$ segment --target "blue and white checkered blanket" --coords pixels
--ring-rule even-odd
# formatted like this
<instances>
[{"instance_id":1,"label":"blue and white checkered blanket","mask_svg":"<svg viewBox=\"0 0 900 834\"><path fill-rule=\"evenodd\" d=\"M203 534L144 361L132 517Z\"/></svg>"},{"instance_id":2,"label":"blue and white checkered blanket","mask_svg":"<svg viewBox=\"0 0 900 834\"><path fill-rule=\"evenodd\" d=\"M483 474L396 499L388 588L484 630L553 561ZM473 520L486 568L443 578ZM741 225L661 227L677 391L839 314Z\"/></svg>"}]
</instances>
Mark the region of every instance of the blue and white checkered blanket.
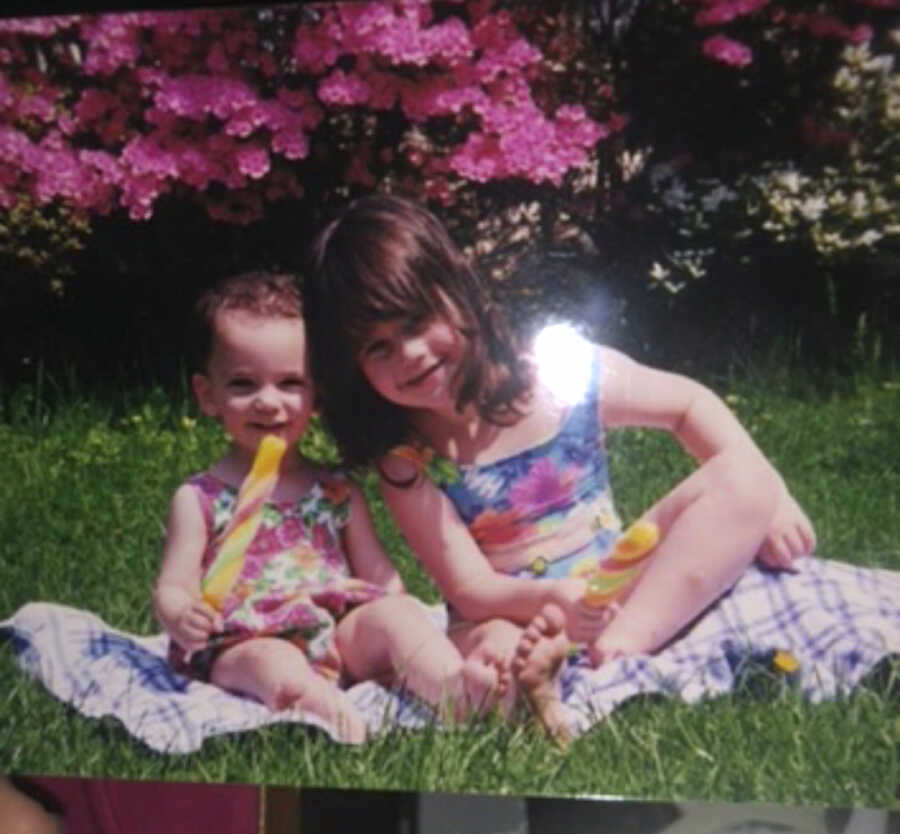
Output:
<instances>
[{"instance_id":1,"label":"blue and white checkered blanket","mask_svg":"<svg viewBox=\"0 0 900 834\"><path fill-rule=\"evenodd\" d=\"M774 651L788 651L800 664L792 678L802 694L815 701L849 691L884 657L900 654L900 572L858 568L832 561L805 559L796 574L773 574L752 567L735 587L693 624L685 634L657 655L626 658L593 670L574 664L565 669L562 680L564 699L572 708L575 734L584 732L627 699L642 693L664 693L690 702L730 691L750 666L770 664ZM22 667L58 698L88 717L115 716L129 732L154 750L176 753L194 752L210 736L247 730L276 722L295 721L316 725L335 737L334 729L314 716L293 711L272 712L259 703L177 675L166 665L166 636L141 637L115 630L91 613L48 603L29 603L0 625L0 631L8 637ZM353 686L348 693L374 731L391 727L420 728L435 719L425 707L369 681Z\"/></svg>"}]
</instances>

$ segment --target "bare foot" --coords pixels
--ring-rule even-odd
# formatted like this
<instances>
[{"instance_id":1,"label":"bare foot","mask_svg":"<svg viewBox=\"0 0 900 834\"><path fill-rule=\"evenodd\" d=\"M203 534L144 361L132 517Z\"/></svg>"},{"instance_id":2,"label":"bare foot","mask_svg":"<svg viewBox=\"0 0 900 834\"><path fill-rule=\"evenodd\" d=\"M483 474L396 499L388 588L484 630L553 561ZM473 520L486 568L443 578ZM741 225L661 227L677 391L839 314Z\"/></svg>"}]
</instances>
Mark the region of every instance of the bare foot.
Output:
<instances>
[{"instance_id":1,"label":"bare foot","mask_svg":"<svg viewBox=\"0 0 900 834\"><path fill-rule=\"evenodd\" d=\"M499 703L504 716L511 712L513 691L511 671L503 659L482 652L476 657L470 656L464 663L462 674L466 696L465 715L456 716L460 718L473 714L481 716L486 715Z\"/></svg>"},{"instance_id":2,"label":"bare foot","mask_svg":"<svg viewBox=\"0 0 900 834\"><path fill-rule=\"evenodd\" d=\"M346 694L335 685L314 674L308 681L302 692L281 691L272 709L293 709L308 712L321 718L334 728L339 741L352 744L361 744L366 740L367 726L362 716Z\"/></svg>"},{"instance_id":3,"label":"bare foot","mask_svg":"<svg viewBox=\"0 0 900 834\"><path fill-rule=\"evenodd\" d=\"M562 746L567 746L571 740L569 725L571 712L561 699L557 674L568 653L570 643L564 630L565 620L563 613L556 605L548 603L524 630L513 660L513 670L522 689L536 714L550 735Z\"/></svg>"}]
</instances>

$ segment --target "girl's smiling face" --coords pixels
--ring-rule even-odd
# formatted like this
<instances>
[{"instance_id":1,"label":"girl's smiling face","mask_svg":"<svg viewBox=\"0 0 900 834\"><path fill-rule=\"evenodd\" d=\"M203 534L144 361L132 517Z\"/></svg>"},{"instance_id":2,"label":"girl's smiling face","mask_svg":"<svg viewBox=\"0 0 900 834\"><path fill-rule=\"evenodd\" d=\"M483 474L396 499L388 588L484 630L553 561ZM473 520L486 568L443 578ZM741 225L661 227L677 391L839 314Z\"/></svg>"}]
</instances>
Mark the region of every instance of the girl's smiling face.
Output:
<instances>
[{"instance_id":1,"label":"girl's smiling face","mask_svg":"<svg viewBox=\"0 0 900 834\"><path fill-rule=\"evenodd\" d=\"M377 324L369 332L358 354L358 362L363 374L376 392L385 399L402 407L419 410L455 412L457 375L465 348L464 337L446 316L436 314L423 319L412 318L392 319Z\"/></svg>"},{"instance_id":2,"label":"girl's smiling face","mask_svg":"<svg viewBox=\"0 0 900 834\"><path fill-rule=\"evenodd\" d=\"M300 318L282 318L262 317L243 311L225 310L215 316L213 347L206 374L196 374L192 379L193 388L202 411L208 416L218 418L237 449L250 456L254 455L261 438L267 434L279 435L291 449L304 433L313 410L313 391L307 373L304 325Z\"/></svg>"}]
</instances>

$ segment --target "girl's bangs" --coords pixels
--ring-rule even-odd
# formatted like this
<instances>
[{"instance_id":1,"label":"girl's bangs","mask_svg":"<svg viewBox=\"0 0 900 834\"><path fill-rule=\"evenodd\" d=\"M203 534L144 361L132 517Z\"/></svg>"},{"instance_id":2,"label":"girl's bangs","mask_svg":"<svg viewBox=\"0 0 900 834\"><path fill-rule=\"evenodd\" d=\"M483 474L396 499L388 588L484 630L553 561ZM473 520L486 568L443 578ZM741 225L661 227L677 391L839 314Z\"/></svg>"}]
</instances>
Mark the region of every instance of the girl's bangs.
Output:
<instances>
[{"instance_id":1,"label":"girl's bangs","mask_svg":"<svg viewBox=\"0 0 900 834\"><path fill-rule=\"evenodd\" d=\"M359 276L359 285L356 291L344 291L344 326L354 351L361 349L373 327L383 322L398 319L422 318L444 311L439 293L429 290L412 275L375 273L366 270L365 274Z\"/></svg>"}]
</instances>

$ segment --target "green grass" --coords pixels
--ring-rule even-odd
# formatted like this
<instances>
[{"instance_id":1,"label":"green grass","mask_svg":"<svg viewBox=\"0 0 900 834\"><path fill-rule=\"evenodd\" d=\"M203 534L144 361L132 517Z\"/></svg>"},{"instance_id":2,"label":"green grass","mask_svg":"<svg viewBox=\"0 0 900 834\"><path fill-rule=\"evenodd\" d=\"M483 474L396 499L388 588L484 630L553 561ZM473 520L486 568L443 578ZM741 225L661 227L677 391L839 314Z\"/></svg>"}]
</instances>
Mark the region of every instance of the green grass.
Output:
<instances>
[{"instance_id":1,"label":"green grass","mask_svg":"<svg viewBox=\"0 0 900 834\"><path fill-rule=\"evenodd\" d=\"M114 720L87 720L53 699L20 672L9 648L0 651L0 771L176 780L241 781L310 786L528 794L600 794L659 799L736 800L886 806L897 804L899 724L897 666L888 667L889 682L877 681L838 701L814 705L803 702L791 691L741 692L692 706L663 699L634 700L561 754L531 724L507 725L495 718L455 732L392 733L356 749L342 748L299 726L283 725L208 741L199 753L187 756L161 756L134 742ZM0 616L7 616L28 600L49 600L90 609L116 627L141 633L155 633L148 594L156 572L168 498L186 474L204 468L225 446L217 428L194 420L191 407L171 404L160 394L138 397L116 412L73 396L50 414L25 390L12 401L0 419ZM718 385L815 521L821 556L900 569L900 414L898 381L860 381L852 391L823 396L747 377ZM611 471L619 509L628 521L690 470L690 463L667 436L648 431L623 431L610 435ZM379 531L413 592L433 600L437 593L405 548L368 483Z\"/></svg>"}]
</instances>

